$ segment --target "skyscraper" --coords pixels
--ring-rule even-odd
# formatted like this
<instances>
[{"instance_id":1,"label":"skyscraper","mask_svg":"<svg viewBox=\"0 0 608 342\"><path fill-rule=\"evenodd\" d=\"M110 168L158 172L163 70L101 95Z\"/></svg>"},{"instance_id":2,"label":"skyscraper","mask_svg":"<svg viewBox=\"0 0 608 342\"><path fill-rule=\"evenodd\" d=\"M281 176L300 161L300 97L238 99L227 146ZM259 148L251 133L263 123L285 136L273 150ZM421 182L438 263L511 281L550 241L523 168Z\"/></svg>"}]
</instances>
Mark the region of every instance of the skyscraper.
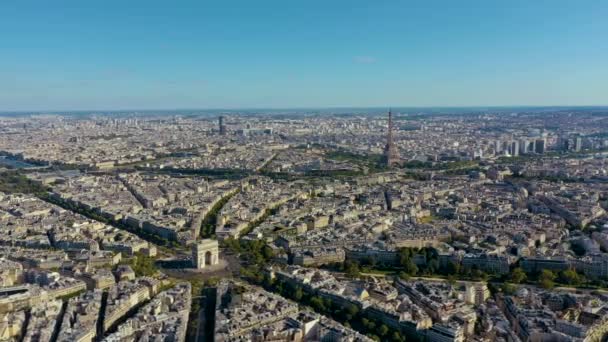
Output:
<instances>
[{"instance_id":1,"label":"skyscraper","mask_svg":"<svg viewBox=\"0 0 608 342\"><path fill-rule=\"evenodd\" d=\"M520 143L516 140L512 140L510 144L511 148L511 156L519 156L520 149L519 144Z\"/></svg>"},{"instance_id":2,"label":"skyscraper","mask_svg":"<svg viewBox=\"0 0 608 342\"><path fill-rule=\"evenodd\" d=\"M574 148L575 152L580 152L582 149L582 138L580 136L576 136L574 139Z\"/></svg>"},{"instance_id":3,"label":"skyscraper","mask_svg":"<svg viewBox=\"0 0 608 342\"><path fill-rule=\"evenodd\" d=\"M496 156L499 156L501 154L502 150L502 141L499 139L495 141L494 151Z\"/></svg>"},{"instance_id":4,"label":"skyscraper","mask_svg":"<svg viewBox=\"0 0 608 342\"><path fill-rule=\"evenodd\" d=\"M219 116L218 120L219 132L220 135L225 135L226 133L226 128L223 121L224 121L224 117L223 116Z\"/></svg>"},{"instance_id":5,"label":"skyscraper","mask_svg":"<svg viewBox=\"0 0 608 342\"><path fill-rule=\"evenodd\" d=\"M396 148L394 145L393 136L392 112L389 109L388 116L388 128L387 141L386 145L384 149L383 162L387 167L392 167L399 164L400 157Z\"/></svg>"},{"instance_id":6,"label":"skyscraper","mask_svg":"<svg viewBox=\"0 0 608 342\"><path fill-rule=\"evenodd\" d=\"M544 154L545 152L545 147L546 143L544 139L537 139L535 145L535 152L538 154Z\"/></svg>"}]
</instances>

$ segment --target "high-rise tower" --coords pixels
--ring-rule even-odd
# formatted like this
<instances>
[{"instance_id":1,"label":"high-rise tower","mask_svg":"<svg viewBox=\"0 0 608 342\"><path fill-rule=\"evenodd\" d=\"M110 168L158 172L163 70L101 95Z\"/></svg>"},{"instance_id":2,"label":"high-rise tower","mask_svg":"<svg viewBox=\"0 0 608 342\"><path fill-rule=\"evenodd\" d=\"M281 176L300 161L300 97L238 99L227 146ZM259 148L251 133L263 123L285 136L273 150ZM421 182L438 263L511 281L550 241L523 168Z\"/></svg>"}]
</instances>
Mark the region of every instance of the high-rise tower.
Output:
<instances>
[{"instance_id":1,"label":"high-rise tower","mask_svg":"<svg viewBox=\"0 0 608 342\"><path fill-rule=\"evenodd\" d=\"M223 116L219 116L218 121L219 134L222 135L226 135L226 127L224 123L224 118Z\"/></svg>"},{"instance_id":2,"label":"high-rise tower","mask_svg":"<svg viewBox=\"0 0 608 342\"><path fill-rule=\"evenodd\" d=\"M384 149L383 161L384 165L388 167L392 167L399 164L400 158L397 150L394 144L393 137L393 130L392 113L389 109L388 116L388 125L387 142Z\"/></svg>"}]
</instances>

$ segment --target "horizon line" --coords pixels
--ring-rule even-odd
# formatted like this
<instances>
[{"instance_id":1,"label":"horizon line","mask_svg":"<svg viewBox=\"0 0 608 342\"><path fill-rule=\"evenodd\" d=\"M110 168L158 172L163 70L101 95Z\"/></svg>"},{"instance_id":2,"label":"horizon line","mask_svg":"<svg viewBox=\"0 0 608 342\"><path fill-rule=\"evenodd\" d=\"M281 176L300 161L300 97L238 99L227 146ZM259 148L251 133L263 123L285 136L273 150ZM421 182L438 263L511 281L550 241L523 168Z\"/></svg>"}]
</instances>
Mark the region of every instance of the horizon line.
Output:
<instances>
[{"instance_id":1,"label":"horizon line","mask_svg":"<svg viewBox=\"0 0 608 342\"><path fill-rule=\"evenodd\" d=\"M488 109L531 108L608 108L608 104L596 105L586 104L584 105L469 105L456 105L452 106L448 105L434 106L337 106L305 106L283 107L235 107L183 108L176 107L174 108L143 108L123 109L119 108L113 109L52 109L30 110L26 109L12 110L0 110L0 114L12 113L15 114L41 114L45 113L52 114L58 113L103 112L137 112L166 111L257 111L270 110L274 111L281 110L326 110L349 109L358 109L362 110L367 109L379 110L392 108L390 109Z\"/></svg>"}]
</instances>

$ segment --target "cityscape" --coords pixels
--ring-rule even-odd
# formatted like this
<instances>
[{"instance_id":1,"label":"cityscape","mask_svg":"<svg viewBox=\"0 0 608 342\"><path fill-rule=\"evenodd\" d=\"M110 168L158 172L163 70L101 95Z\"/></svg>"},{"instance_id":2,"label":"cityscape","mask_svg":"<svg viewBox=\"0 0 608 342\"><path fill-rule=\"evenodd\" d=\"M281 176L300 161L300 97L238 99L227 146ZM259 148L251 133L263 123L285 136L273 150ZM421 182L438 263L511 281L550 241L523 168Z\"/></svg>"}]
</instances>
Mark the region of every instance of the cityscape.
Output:
<instances>
[{"instance_id":1,"label":"cityscape","mask_svg":"<svg viewBox=\"0 0 608 342\"><path fill-rule=\"evenodd\" d=\"M0 190L0 303L2 339L9 341L174 341L195 340L242 341L602 341L608 335L608 173L608 108L570 108L453 112L405 112L397 108L381 112L236 114L120 114L3 116L0 122L1 177Z\"/></svg>"},{"instance_id":2,"label":"cityscape","mask_svg":"<svg viewBox=\"0 0 608 342\"><path fill-rule=\"evenodd\" d=\"M0 2L0 342L608 342L608 1L536 0L381 0L256 0L128 0L24 0Z\"/></svg>"}]
</instances>

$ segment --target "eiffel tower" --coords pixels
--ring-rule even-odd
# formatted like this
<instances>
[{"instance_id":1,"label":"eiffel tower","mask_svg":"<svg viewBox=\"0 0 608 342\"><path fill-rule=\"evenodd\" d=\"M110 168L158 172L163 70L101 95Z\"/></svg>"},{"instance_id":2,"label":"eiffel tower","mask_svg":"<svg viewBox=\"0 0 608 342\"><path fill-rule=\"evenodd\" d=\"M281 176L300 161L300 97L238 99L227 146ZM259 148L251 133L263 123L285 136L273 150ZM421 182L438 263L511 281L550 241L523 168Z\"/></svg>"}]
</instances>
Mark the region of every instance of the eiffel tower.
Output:
<instances>
[{"instance_id":1,"label":"eiffel tower","mask_svg":"<svg viewBox=\"0 0 608 342\"><path fill-rule=\"evenodd\" d=\"M393 130L392 113L389 109L388 116L388 127L387 142L384 149L383 159L382 160L384 165L388 167L398 166L400 161L400 157L398 152L394 144L393 137Z\"/></svg>"}]
</instances>

